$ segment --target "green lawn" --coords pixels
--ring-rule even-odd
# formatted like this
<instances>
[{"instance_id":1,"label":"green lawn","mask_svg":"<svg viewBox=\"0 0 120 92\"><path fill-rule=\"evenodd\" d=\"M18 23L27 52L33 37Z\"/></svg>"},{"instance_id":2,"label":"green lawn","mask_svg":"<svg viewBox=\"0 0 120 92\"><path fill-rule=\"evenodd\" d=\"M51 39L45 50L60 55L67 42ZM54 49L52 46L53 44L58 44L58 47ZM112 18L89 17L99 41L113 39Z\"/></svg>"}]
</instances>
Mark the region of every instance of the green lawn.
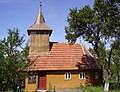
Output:
<instances>
[{"instance_id":1,"label":"green lawn","mask_svg":"<svg viewBox=\"0 0 120 92\"><path fill-rule=\"evenodd\" d=\"M104 88L102 86L92 87L94 86L90 87L85 87L77 88L83 91L84 92L104 92ZM117 90L111 90L108 92L120 92L120 89L115 89ZM7 91L5 92L14 92L11 90ZM24 92L24 89L22 89L21 92ZM48 90L47 92L49 92Z\"/></svg>"},{"instance_id":2,"label":"green lawn","mask_svg":"<svg viewBox=\"0 0 120 92\"><path fill-rule=\"evenodd\" d=\"M7 90L9 91L4 91L7 92L13 92L13 90ZM21 92L24 92L25 89L21 89Z\"/></svg>"},{"instance_id":3,"label":"green lawn","mask_svg":"<svg viewBox=\"0 0 120 92\"><path fill-rule=\"evenodd\" d=\"M104 92L104 88L102 86L98 86L96 87L81 87L80 89L84 92ZM117 90L111 90L108 92L120 92L120 89L115 89Z\"/></svg>"}]
</instances>

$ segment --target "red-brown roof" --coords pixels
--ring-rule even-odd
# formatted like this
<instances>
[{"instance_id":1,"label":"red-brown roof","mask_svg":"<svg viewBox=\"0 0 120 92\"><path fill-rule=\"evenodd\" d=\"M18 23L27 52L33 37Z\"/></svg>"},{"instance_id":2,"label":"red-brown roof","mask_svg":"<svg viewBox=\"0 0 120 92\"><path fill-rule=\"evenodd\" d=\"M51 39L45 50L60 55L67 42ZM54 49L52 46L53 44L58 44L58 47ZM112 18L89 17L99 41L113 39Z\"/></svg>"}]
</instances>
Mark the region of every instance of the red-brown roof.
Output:
<instances>
[{"instance_id":1,"label":"red-brown roof","mask_svg":"<svg viewBox=\"0 0 120 92\"><path fill-rule=\"evenodd\" d=\"M31 66L29 68L30 72L32 70L36 71L34 70L42 70L40 71L47 70L71 70L86 69L86 68L89 69L94 68L96 67L95 60L89 51L81 44L77 44L61 43L52 43L51 49L49 54L44 56L40 56L30 55L28 57L29 61L32 62Z\"/></svg>"}]
</instances>

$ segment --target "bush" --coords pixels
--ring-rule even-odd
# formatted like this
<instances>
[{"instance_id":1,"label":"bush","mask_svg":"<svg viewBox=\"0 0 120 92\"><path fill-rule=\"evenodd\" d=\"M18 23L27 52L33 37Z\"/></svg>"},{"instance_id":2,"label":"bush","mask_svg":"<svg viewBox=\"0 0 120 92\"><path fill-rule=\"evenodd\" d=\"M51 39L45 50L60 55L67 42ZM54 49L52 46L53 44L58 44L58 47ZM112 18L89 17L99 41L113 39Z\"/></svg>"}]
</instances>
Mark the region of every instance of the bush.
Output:
<instances>
[{"instance_id":1,"label":"bush","mask_svg":"<svg viewBox=\"0 0 120 92\"><path fill-rule=\"evenodd\" d=\"M110 90L113 90L120 89L120 82L119 84L113 83L111 83L110 86Z\"/></svg>"},{"instance_id":2,"label":"bush","mask_svg":"<svg viewBox=\"0 0 120 92\"><path fill-rule=\"evenodd\" d=\"M102 86L91 86L87 87L84 87L78 88L84 92L104 92L104 87ZM120 92L120 86L116 87L116 89L108 91L111 92Z\"/></svg>"}]
</instances>

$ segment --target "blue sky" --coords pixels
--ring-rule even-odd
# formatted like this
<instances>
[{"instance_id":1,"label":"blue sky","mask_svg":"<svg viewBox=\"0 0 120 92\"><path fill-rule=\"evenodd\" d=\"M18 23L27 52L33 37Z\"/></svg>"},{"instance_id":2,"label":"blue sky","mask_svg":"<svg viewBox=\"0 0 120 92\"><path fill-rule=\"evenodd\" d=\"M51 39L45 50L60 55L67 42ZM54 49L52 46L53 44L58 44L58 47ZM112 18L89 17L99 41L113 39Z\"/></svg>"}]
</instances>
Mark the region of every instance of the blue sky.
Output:
<instances>
[{"instance_id":1,"label":"blue sky","mask_svg":"<svg viewBox=\"0 0 120 92\"><path fill-rule=\"evenodd\" d=\"M25 38L27 42L29 38L29 36L27 34L27 29L35 22L36 16L37 16L40 3L40 0L0 0L0 39L1 39L7 36L7 29L11 28L11 29L15 28L19 28L21 36L23 34L25 34ZM93 1L95 0L42 0L42 8L44 17L46 22L53 30L53 32L50 38L50 41L61 42L67 42L67 40L65 40L65 26L67 26L67 24L66 20L69 13L69 8L73 8L75 7L82 8L84 6L89 4L92 8L93 4ZM86 43L82 43L85 45L86 45Z\"/></svg>"}]
</instances>

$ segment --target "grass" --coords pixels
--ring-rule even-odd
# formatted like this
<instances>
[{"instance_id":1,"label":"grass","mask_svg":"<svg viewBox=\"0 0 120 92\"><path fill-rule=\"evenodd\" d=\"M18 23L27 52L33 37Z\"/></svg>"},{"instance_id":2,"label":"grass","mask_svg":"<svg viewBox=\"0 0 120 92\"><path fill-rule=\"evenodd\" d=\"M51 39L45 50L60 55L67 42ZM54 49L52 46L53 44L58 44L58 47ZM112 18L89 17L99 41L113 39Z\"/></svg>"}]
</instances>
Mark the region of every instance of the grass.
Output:
<instances>
[{"instance_id":1,"label":"grass","mask_svg":"<svg viewBox=\"0 0 120 92\"><path fill-rule=\"evenodd\" d=\"M97 86L99 87L81 87L80 89L84 92L103 92L103 87L101 86Z\"/></svg>"},{"instance_id":2,"label":"grass","mask_svg":"<svg viewBox=\"0 0 120 92\"><path fill-rule=\"evenodd\" d=\"M90 87L85 87L77 88L83 91L84 92L104 92L104 88L101 86L94 86ZM111 90L108 92L120 92L120 88L115 90ZM7 91L5 92L14 92L11 90ZM22 89L21 92L24 92L24 89ZM48 91L47 91L45 92L50 92ZM37 92L37 91L36 90L36 92Z\"/></svg>"},{"instance_id":3,"label":"grass","mask_svg":"<svg viewBox=\"0 0 120 92\"><path fill-rule=\"evenodd\" d=\"M13 92L13 90L7 90L9 91L4 91L7 92ZM24 89L21 89L21 92L25 92Z\"/></svg>"},{"instance_id":4,"label":"grass","mask_svg":"<svg viewBox=\"0 0 120 92\"><path fill-rule=\"evenodd\" d=\"M81 87L80 89L84 92L104 92L104 88L101 86L92 87L94 86L90 87ZM120 89L115 89L117 90L111 90L108 92L120 92Z\"/></svg>"}]
</instances>

